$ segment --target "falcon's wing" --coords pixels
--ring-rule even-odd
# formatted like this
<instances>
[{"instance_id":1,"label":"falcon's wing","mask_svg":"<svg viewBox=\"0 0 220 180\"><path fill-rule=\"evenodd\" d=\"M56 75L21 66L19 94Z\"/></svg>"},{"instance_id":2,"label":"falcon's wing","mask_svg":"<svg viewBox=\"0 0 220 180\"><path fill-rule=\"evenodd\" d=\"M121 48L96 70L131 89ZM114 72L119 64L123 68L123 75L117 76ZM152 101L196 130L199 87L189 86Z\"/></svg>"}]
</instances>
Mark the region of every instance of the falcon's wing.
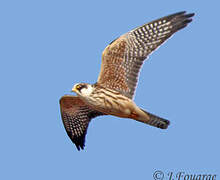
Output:
<instances>
[{"instance_id":1,"label":"falcon's wing","mask_svg":"<svg viewBox=\"0 0 220 180\"><path fill-rule=\"evenodd\" d=\"M191 17L195 14L185 14L185 12L181 12L158 19L135 29L123 35L117 39L107 46L103 52L102 57L102 62L101 69L97 83L102 86L118 91L124 95L132 99L134 94L138 78L139 71L143 62L147 57L151 53L157 48L166 40L176 32L181 29L187 26L187 24L192 21Z\"/></svg>"},{"instance_id":2,"label":"falcon's wing","mask_svg":"<svg viewBox=\"0 0 220 180\"><path fill-rule=\"evenodd\" d=\"M96 117L100 115L104 115L103 113L93 110L87 106L77 97L69 95L64 95L60 100L60 106L63 123L68 135L72 141L76 146L78 150L83 149L85 144L85 138L88 126L89 123L91 119Z\"/></svg>"}]
</instances>

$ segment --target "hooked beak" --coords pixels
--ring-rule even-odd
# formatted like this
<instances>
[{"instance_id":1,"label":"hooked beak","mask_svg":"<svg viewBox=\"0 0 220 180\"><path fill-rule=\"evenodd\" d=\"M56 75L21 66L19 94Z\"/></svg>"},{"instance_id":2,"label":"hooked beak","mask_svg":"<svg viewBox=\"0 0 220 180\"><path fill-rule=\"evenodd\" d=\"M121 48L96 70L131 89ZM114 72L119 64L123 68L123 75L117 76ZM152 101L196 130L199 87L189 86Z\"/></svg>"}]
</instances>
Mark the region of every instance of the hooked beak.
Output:
<instances>
[{"instance_id":1,"label":"hooked beak","mask_svg":"<svg viewBox=\"0 0 220 180\"><path fill-rule=\"evenodd\" d=\"M71 91L71 92L75 92L76 94L77 91L75 86L74 86Z\"/></svg>"}]
</instances>

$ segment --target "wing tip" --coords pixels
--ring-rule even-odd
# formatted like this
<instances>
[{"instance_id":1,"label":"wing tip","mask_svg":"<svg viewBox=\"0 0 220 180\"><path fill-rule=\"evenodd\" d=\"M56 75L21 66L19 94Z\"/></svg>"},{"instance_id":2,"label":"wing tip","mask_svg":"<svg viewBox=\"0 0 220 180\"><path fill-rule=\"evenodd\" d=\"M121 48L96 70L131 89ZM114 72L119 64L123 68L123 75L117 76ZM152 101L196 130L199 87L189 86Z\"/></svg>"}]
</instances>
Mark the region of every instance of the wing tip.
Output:
<instances>
[{"instance_id":1,"label":"wing tip","mask_svg":"<svg viewBox=\"0 0 220 180\"><path fill-rule=\"evenodd\" d=\"M83 150L84 150L85 145L79 145L75 144L76 147L78 151Z\"/></svg>"},{"instance_id":2,"label":"wing tip","mask_svg":"<svg viewBox=\"0 0 220 180\"><path fill-rule=\"evenodd\" d=\"M191 18L196 14L194 13L188 13L187 15L186 11L184 11L168 16L168 20L169 18L173 26L172 33L173 31L173 33L180 30L184 28L191 22L192 22L193 19Z\"/></svg>"},{"instance_id":3,"label":"wing tip","mask_svg":"<svg viewBox=\"0 0 220 180\"><path fill-rule=\"evenodd\" d=\"M86 133L85 133L79 137L75 136L72 136L71 132L70 134L68 133L69 136L72 141L75 145L78 151L83 150L84 150L85 144L85 137Z\"/></svg>"}]
</instances>

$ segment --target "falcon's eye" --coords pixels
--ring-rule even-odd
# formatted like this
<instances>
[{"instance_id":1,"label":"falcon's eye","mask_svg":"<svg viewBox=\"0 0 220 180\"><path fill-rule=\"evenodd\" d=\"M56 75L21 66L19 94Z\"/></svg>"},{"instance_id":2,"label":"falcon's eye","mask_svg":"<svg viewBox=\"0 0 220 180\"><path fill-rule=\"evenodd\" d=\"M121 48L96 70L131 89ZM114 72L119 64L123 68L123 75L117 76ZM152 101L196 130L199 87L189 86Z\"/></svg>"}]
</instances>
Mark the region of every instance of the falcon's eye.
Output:
<instances>
[{"instance_id":1,"label":"falcon's eye","mask_svg":"<svg viewBox=\"0 0 220 180\"><path fill-rule=\"evenodd\" d=\"M76 88L78 90L82 89L81 88L81 85L77 85Z\"/></svg>"},{"instance_id":2,"label":"falcon's eye","mask_svg":"<svg viewBox=\"0 0 220 180\"><path fill-rule=\"evenodd\" d=\"M76 87L77 90L81 92L81 89L86 88L87 88L87 86L83 84L78 84Z\"/></svg>"}]
</instances>

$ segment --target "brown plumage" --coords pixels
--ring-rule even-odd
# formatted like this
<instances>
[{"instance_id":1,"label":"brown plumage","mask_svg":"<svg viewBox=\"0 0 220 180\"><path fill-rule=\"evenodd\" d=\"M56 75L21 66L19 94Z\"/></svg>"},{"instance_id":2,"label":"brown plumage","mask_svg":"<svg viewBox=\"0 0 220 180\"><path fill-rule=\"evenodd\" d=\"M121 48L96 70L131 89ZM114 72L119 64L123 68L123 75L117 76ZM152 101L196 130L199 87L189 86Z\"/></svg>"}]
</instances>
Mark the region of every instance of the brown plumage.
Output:
<instances>
[{"instance_id":1,"label":"brown plumage","mask_svg":"<svg viewBox=\"0 0 220 180\"><path fill-rule=\"evenodd\" d=\"M79 97L70 96L68 95L64 95L60 100L61 114L65 129L66 129L68 135L72 141L76 146L79 151L81 147L82 148L84 148L85 137L89 123L91 119L104 114L102 113L89 108Z\"/></svg>"},{"instance_id":2,"label":"brown plumage","mask_svg":"<svg viewBox=\"0 0 220 180\"><path fill-rule=\"evenodd\" d=\"M193 19L189 19L195 14L185 14L185 12L181 12L164 17L146 24L135 29L123 35L117 39L107 46L103 52L102 59L101 71L98 80L98 84L100 84L111 89L117 90L127 97L132 98L135 90L138 78L139 71L142 65L144 60L157 48L166 40L171 36L177 31L185 27Z\"/></svg>"},{"instance_id":3,"label":"brown plumage","mask_svg":"<svg viewBox=\"0 0 220 180\"><path fill-rule=\"evenodd\" d=\"M84 148L85 137L89 122L94 117L102 115L112 115L125 118L130 118L165 130L169 126L169 121L152 114L138 107L133 101L133 99L138 79L139 72L144 60L166 40L179 30L187 26L192 20L191 18L195 14L187 14L184 12L180 12L156 20L139 27L121 36L106 47L102 55L102 59L101 70L97 82L93 85L84 83L76 84L72 90L77 93L78 97L68 95L64 96L60 99L61 114L65 128L69 136L78 149L79 150Z\"/></svg>"}]
</instances>

